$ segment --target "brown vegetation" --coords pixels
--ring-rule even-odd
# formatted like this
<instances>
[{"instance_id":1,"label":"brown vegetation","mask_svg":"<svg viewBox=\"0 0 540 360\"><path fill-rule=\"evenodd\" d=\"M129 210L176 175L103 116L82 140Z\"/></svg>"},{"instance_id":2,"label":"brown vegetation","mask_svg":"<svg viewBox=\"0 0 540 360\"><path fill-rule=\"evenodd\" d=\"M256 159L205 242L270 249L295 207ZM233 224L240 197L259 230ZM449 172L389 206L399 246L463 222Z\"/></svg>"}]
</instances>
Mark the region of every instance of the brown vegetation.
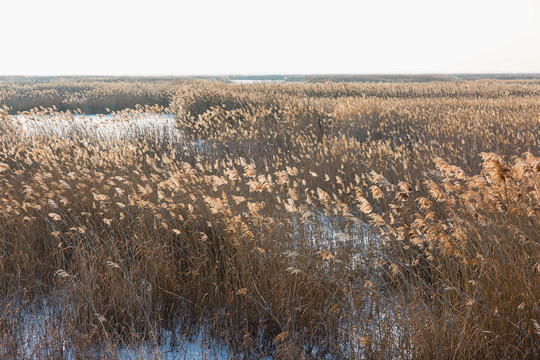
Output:
<instances>
[{"instance_id":1,"label":"brown vegetation","mask_svg":"<svg viewBox=\"0 0 540 360\"><path fill-rule=\"evenodd\" d=\"M165 79L155 79L149 82L143 79L133 80L126 80L111 78L65 78L37 79L16 78L0 80L0 107L6 107L11 114L36 108L53 108L58 111L75 111L79 109L86 114L106 113L136 107L136 105L153 105L168 106L174 86L181 80Z\"/></svg>"},{"instance_id":2,"label":"brown vegetation","mask_svg":"<svg viewBox=\"0 0 540 360\"><path fill-rule=\"evenodd\" d=\"M226 343L237 357L385 359L536 359L540 354L540 102L540 85L533 81L486 81L413 84L270 84L236 85L207 82L187 82L164 88L172 97L169 110L174 113L184 137L157 137L150 132L112 142L79 133L69 137L22 137L5 113L0 124L0 288L0 336L2 358L18 358L24 351L24 330L18 326L21 312L45 298L62 330L51 326L36 357L64 358L66 347L73 356L102 358L116 344L160 344L165 329L180 329L185 335L202 331ZM116 119L129 121L132 112L120 112Z\"/></svg>"}]
</instances>

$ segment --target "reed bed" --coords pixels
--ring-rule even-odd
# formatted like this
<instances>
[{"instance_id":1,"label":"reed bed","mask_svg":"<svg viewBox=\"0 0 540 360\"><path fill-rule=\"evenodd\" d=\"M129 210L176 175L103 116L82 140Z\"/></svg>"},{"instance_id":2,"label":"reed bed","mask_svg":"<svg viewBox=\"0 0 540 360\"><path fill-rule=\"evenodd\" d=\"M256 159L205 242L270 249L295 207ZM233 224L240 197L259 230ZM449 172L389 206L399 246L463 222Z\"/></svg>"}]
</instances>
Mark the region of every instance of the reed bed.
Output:
<instances>
[{"instance_id":1,"label":"reed bed","mask_svg":"<svg viewBox=\"0 0 540 360\"><path fill-rule=\"evenodd\" d=\"M69 133L21 134L14 117L3 111L0 125L0 266L4 275L0 282L0 338L2 358L116 358L120 348L146 346L159 350L163 344L176 345L170 334L186 338L203 336L204 342L225 344L232 358L317 359L536 359L540 354L540 139L540 84L531 80L448 82L384 84L258 84L242 85L192 81L166 88L172 98L167 108L149 107L112 114L115 121L129 122L141 114L174 113L178 132L126 131L125 136L108 138L84 128ZM33 110L33 117L55 116L60 122L73 120L73 112ZM26 314L47 314L46 326L23 327Z\"/></svg>"},{"instance_id":2,"label":"reed bed","mask_svg":"<svg viewBox=\"0 0 540 360\"><path fill-rule=\"evenodd\" d=\"M53 108L59 112L72 111L81 111L87 114L102 114L130 108L134 109L137 105L144 106L168 106L171 100L171 95L176 84L186 80L176 79L154 79L150 81L141 79L89 78L82 77L66 78L24 78L0 79L0 107L4 107L10 114L36 109Z\"/></svg>"}]
</instances>

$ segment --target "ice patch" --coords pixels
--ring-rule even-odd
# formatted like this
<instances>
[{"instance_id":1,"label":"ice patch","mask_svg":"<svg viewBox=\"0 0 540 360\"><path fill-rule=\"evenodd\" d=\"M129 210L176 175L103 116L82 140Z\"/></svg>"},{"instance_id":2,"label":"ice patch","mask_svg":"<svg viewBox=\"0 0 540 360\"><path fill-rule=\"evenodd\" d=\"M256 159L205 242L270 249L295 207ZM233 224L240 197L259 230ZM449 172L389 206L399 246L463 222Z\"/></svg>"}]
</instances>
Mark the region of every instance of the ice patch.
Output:
<instances>
[{"instance_id":1,"label":"ice patch","mask_svg":"<svg viewBox=\"0 0 540 360\"><path fill-rule=\"evenodd\" d=\"M19 115L11 116L13 126L20 131L21 135L30 137L43 135L48 136L71 137L75 134L81 134L87 136L95 136L102 139L110 139L135 138L144 134L154 134L158 137L167 136L180 139L183 137L182 132L176 125L174 115L170 114L156 114L144 113L105 115L83 115L64 113L63 114L41 115Z\"/></svg>"}]
</instances>

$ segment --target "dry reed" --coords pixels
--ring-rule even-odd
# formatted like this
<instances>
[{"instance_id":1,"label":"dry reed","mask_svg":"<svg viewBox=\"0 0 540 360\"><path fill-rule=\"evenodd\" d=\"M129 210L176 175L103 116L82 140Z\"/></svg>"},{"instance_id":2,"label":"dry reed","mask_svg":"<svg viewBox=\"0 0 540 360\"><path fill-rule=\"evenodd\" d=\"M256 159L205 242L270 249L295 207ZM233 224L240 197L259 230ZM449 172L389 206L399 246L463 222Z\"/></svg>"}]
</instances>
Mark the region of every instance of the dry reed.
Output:
<instances>
[{"instance_id":1,"label":"dry reed","mask_svg":"<svg viewBox=\"0 0 540 360\"><path fill-rule=\"evenodd\" d=\"M44 300L60 327L49 327L33 357L74 357L114 356L109 346L123 344L162 344L166 329L189 335L201 331L226 344L237 357L388 359L536 359L540 354L540 161L538 157L540 122L540 87L536 81L486 81L385 84L276 84L230 85L211 82L188 82L164 88L173 98L168 111L174 112L183 137L142 133L112 141L83 132L65 136L21 136L7 111L0 114L0 236L1 352L3 359L27 356L19 314ZM129 122L136 112L118 112L115 120ZM33 116L50 116L50 111L33 110ZM74 114L54 112L57 117L68 119ZM159 108L145 108L143 112L164 111Z\"/></svg>"}]
</instances>

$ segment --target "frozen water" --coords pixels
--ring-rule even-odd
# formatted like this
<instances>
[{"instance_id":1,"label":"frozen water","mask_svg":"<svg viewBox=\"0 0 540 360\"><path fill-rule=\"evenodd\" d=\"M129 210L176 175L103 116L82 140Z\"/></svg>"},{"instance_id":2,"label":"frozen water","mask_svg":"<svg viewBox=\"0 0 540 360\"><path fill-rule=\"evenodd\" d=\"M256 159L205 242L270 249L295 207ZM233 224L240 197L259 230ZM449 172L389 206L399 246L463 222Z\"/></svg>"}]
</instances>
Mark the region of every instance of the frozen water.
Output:
<instances>
[{"instance_id":1,"label":"frozen water","mask_svg":"<svg viewBox=\"0 0 540 360\"><path fill-rule=\"evenodd\" d=\"M18 115L10 117L13 121L13 125L20 131L23 136L56 135L60 137L69 137L75 134L83 134L87 136L96 136L103 139L110 139L133 138L146 133L153 133L158 136L163 136L167 135L176 138L182 138L182 131L176 127L174 116L171 114L160 114L136 113L134 114L102 115L82 115L64 114L42 115Z\"/></svg>"},{"instance_id":2,"label":"frozen water","mask_svg":"<svg viewBox=\"0 0 540 360\"><path fill-rule=\"evenodd\" d=\"M61 320L61 315L58 310L47 301L43 301L40 306L32 305L17 316L17 326L21 333L22 341L19 345L19 356L26 358L60 358L69 360L81 357L76 350L71 347ZM95 347L96 354L103 354L106 358L128 360L164 359L169 360L199 360L208 359L223 360L231 358L227 347L219 344L205 336L202 331L195 337L188 339L181 334L170 331L165 331L162 336L163 342L158 346L153 346L149 343L144 343L137 345L128 345L121 347L113 346L105 342L102 348Z\"/></svg>"}]
</instances>

